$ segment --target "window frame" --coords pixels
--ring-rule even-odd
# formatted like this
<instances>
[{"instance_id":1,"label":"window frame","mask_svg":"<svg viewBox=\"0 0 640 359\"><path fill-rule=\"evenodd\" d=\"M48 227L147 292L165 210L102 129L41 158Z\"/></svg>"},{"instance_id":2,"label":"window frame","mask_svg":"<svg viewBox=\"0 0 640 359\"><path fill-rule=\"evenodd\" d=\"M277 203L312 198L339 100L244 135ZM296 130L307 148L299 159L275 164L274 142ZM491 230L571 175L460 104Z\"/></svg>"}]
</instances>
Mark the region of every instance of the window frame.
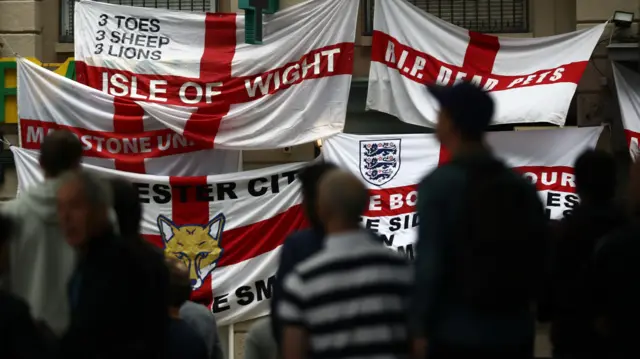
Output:
<instances>
[{"instance_id":1,"label":"window frame","mask_svg":"<svg viewBox=\"0 0 640 359\"><path fill-rule=\"evenodd\" d=\"M493 31L481 28L477 29L469 29L469 30L487 33L509 33L513 34L520 33L530 33L531 17L531 0L505 0L514 2L519 1L523 2L523 21L524 25L520 28L508 30L503 28ZM372 36L373 32L373 21L374 11L373 9L375 0L363 0L363 25L362 36ZM427 10L423 7L418 6L421 10L425 11ZM429 12L434 15L440 18L439 14ZM415 3L415 0L407 0L412 3ZM479 0L464 0L467 1L471 1L475 2ZM504 22L504 17L499 21Z\"/></svg>"},{"instance_id":2,"label":"window frame","mask_svg":"<svg viewBox=\"0 0 640 359\"><path fill-rule=\"evenodd\" d=\"M70 22L73 21L73 17L70 14L69 4L72 2L76 2L79 0L59 0L59 22L58 43L67 43L71 44L74 43L74 33L68 33L69 27ZM219 11L220 7L219 0L208 0L209 4L209 8L208 12L212 12L213 13Z\"/></svg>"}]
</instances>

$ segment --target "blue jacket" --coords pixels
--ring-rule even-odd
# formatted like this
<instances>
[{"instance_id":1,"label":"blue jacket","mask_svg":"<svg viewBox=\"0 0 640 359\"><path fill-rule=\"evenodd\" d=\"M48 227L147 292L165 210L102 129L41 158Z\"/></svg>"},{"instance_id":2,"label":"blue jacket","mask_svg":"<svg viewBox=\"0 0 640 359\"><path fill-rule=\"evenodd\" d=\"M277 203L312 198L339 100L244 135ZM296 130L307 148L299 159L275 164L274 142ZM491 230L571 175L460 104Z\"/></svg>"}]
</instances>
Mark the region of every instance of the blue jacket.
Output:
<instances>
[{"instance_id":1,"label":"blue jacket","mask_svg":"<svg viewBox=\"0 0 640 359\"><path fill-rule=\"evenodd\" d=\"M271 326L275 340L279 347L281 344L282 324L277 315L277 310L282 294L282 286L284 278L294 269L296 265L310 257L322 248L324 234L317 230L311 229L305 229L294 233L288 236L283 245L281 251L280 264L276 274L276 278L273 290L273 296L271 299Z\"/></svg>"}]
</instances>

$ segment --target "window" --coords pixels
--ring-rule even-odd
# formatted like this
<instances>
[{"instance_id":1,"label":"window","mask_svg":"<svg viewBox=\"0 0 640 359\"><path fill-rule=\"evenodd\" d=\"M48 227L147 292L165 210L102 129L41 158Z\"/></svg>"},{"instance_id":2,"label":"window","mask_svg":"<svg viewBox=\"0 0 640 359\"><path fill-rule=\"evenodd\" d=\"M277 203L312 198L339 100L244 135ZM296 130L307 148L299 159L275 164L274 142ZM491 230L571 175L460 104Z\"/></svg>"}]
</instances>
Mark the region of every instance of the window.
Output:
<instances>
[{"instance_id":1,"label":"window","mask_svg":"<svg viewBox=\"0 0 640 359\"><path fill-rule=\"evenodd\" d=\"M407 0L417 7L458 26L475 31L487 33L519 33L528 32L528 0ZM373 31L373 13L375 0L365 0L364 17L364 36L370 36Z\"/></svg>"},{"instance_id":2,"label":"window","mask_svg":"<svg viewBox=\"0 0 640 359\"><path fill-rule=\"evenodd\" d=\"M195 12L215 12L217 9L217 0L97 0L95 1L114 4L141 7L156 8ZM74 36L74 9L76 0L60 0L60 42L67 43L72 43Z\"/></svg>"}]
</instances>

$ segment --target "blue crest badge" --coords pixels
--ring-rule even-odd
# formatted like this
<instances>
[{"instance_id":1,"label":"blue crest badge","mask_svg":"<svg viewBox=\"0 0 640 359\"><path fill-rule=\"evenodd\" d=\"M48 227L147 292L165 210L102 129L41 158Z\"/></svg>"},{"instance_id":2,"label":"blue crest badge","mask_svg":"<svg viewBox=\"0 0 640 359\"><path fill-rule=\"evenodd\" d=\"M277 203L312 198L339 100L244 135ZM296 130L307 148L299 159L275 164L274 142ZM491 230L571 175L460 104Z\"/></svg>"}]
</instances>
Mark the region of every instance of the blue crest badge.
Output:
<instances>
[{"instance_id":1,"label":"blue crest badge","mask_svg":"<svg viewBox=\"0 0 640 359\"><path fill-rule=\"evenodd\" d=\"M399 171L401 163L400 155L401 147L401 139L386 139L382 140L364 140L359 142L360 152L360 172L366 182L377 186L381 186L391 181Z\"/></svg>"}]
</instances>

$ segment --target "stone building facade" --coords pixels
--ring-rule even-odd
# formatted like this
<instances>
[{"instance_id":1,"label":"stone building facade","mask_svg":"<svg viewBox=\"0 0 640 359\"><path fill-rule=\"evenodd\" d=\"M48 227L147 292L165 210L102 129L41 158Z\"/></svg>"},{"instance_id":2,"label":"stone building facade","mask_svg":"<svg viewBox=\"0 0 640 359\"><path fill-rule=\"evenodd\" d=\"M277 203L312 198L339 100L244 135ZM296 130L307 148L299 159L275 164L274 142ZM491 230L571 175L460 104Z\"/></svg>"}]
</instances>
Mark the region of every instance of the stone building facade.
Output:
<instances>
[{"instance_id":1,"label":"stone building facade","mask_svg":"<svg viewBox=\"0 0 640 359\"><path fill-rule=\"evenodd\" d=\"M640 10L640 0L503 0L502 3L513 3L513 12L502 12L494 6L502 1L490 0L474 0L480 7L484 6L487 10L470 15L454 14L455 5L460 5L466 0L441 0L442 9L428 8L435 14L460 25L485 23L486 31L502 34L501 28L510 28L506 36L529 37L546 36L568 32L601 23L612 17L615 11L633 12L637 18ZM72 12L72 0L0 0L0 35L10 45L0 48L0 56L12 56L10 49L24 56L34 57L44 62L62 62L73 55ZM610 134L603 139L603 145L617 151L626 151L620 127L618 110L609 61L637 62L639 57L637 19L631 27L624 29L610 25L603 36L580 83L566 125L596 125L604 122L612 124ZM346 130L351 133L391 133L424 132L425 129L405 124L389 116L364 111L371 42L370 30L373 0L352 0L362 2L357 33L353 81ZM172 8L186 10L232 12L238 10L238 0L102 0L107 2L139 6ZM314 156L314 145L308 144L286 150L248 151L244 153L245 170L288 162L311 160ZM230 341L226 327L221 329L225 350L232 345L235 358L242 358L244 334L250 323L241 323L235 326L234 333ZM9 166L4 173L4 180L0 185L0 198L8 199L16 194L16 172ZM15 124L1 124L1 129L8 138L15 141L17 131ZM418 6L426 9L436 2L421 0L409 0ZM541 338L538 350L540 355L548 354L548 346ZM301 0L279 0L281 9L295 4ZM514 32L513 22L520 24Z\"/></svg>"}]
</instances>

